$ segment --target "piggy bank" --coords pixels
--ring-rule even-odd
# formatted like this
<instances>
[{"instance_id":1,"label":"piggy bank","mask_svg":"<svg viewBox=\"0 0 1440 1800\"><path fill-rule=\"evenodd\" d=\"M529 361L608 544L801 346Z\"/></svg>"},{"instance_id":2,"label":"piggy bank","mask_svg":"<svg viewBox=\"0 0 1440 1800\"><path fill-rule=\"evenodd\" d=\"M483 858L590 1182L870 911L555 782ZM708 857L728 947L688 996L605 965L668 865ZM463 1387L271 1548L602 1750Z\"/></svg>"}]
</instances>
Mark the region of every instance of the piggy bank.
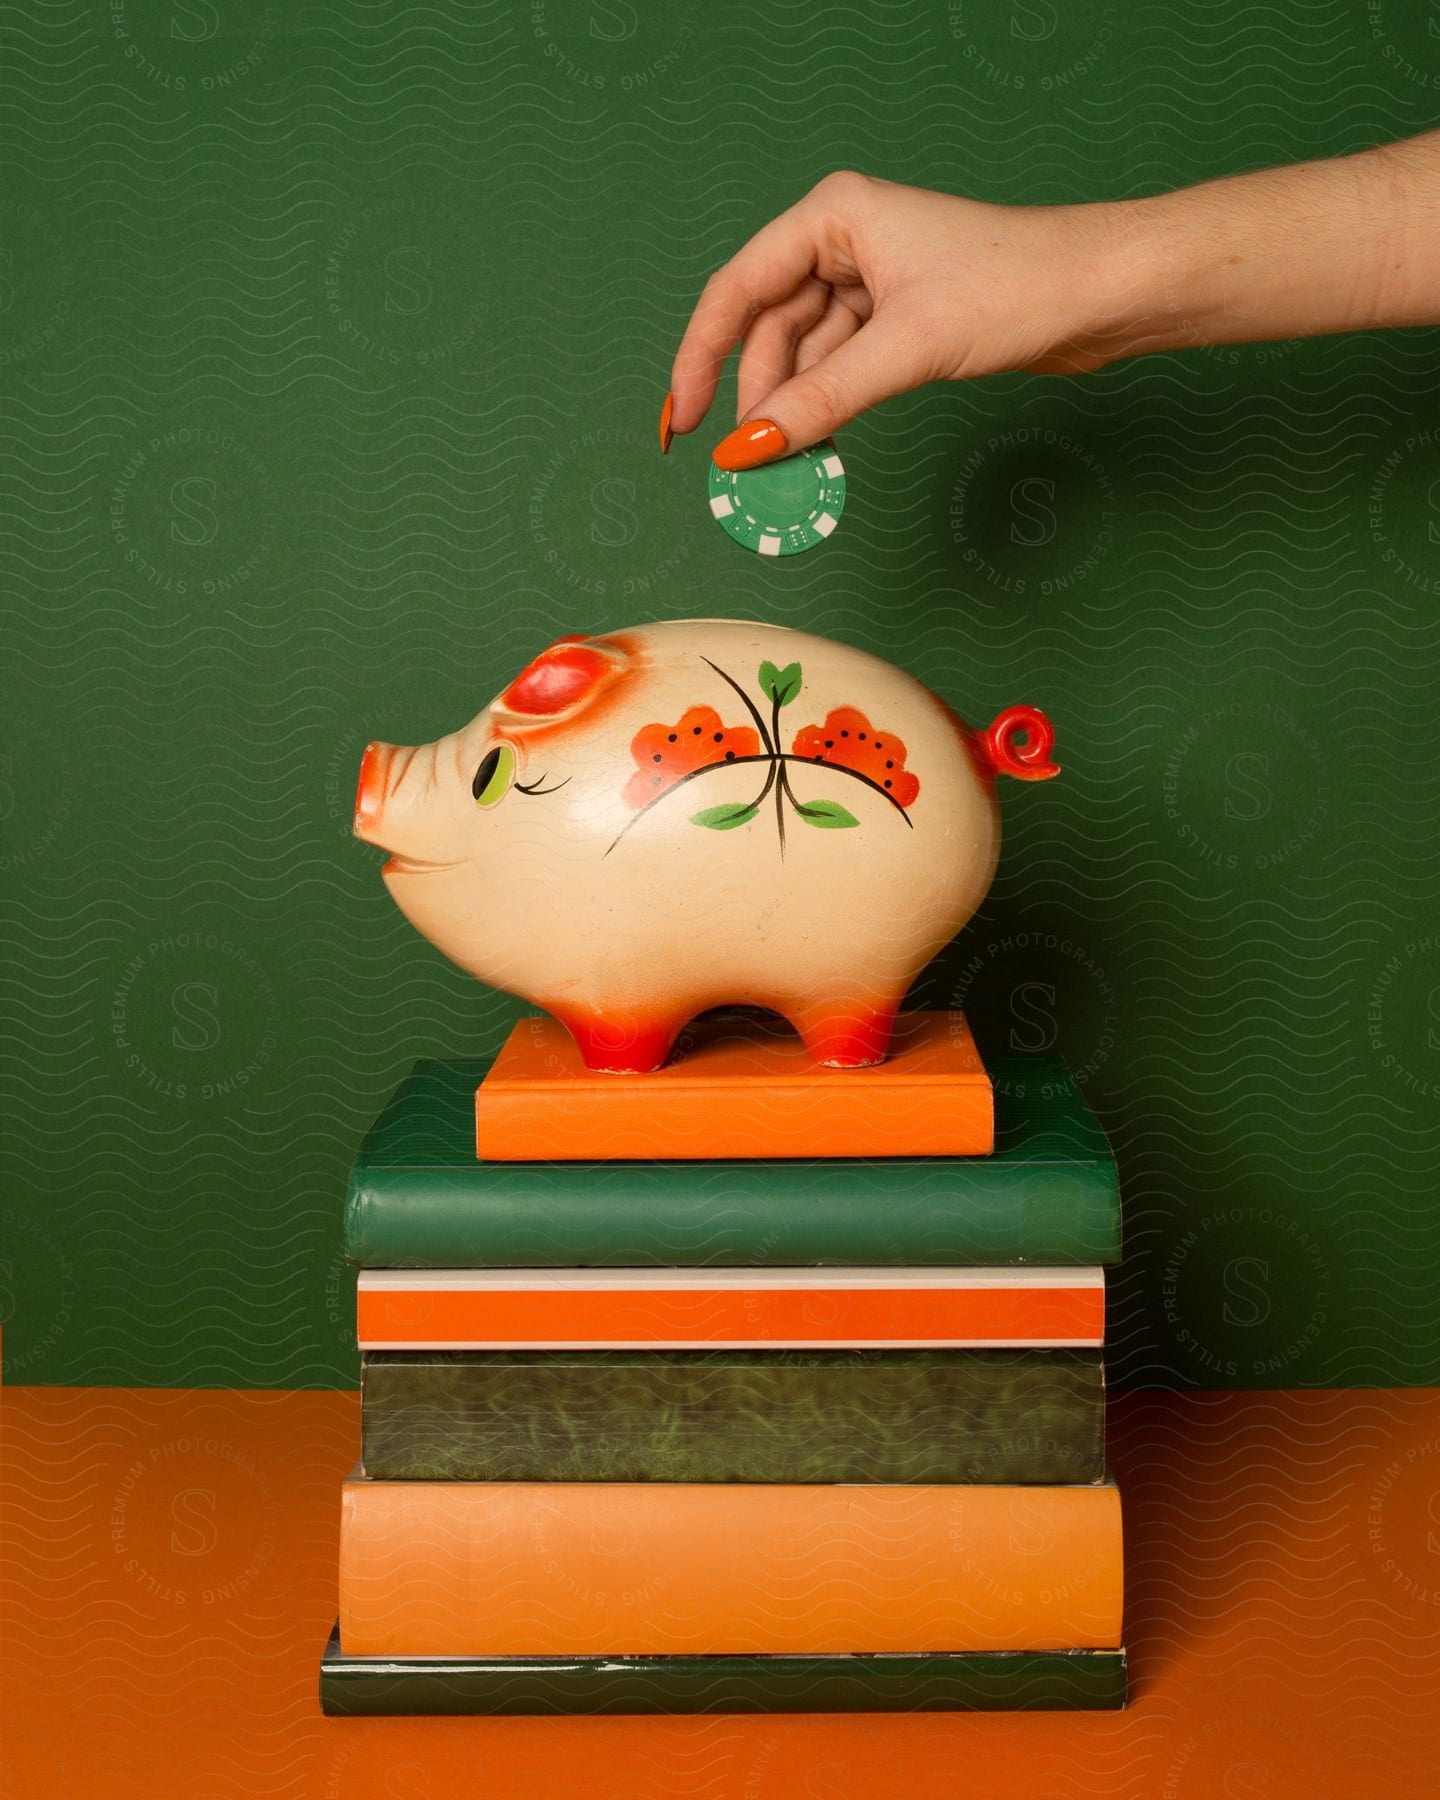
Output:
<instances>
[{"instance_id":1,"label":"piggy bank","mask_svg":"<svg viewBox=\"0 0 1440 1800\"><path fill-rule=\"evenodd\" d=\"M916 973L971 917L990 884L998 855L997 774L1037 781L1053 775L1051 725L1035 708L1013 706L978 733L927 687L887 662L848 646L776 626L727 620L680 620L552 642L462 729L421 748L371 742L360 765L354 833L390 852L381 872L392 897L412 923L462 969L551 1013L571 1032L589 1069L636 1073L660 1067L685 1022L709 1008L740 1003L779 1011L821 1064L851 1068L883 1061L899 1004Z\"/></svg>"}]
</instances>

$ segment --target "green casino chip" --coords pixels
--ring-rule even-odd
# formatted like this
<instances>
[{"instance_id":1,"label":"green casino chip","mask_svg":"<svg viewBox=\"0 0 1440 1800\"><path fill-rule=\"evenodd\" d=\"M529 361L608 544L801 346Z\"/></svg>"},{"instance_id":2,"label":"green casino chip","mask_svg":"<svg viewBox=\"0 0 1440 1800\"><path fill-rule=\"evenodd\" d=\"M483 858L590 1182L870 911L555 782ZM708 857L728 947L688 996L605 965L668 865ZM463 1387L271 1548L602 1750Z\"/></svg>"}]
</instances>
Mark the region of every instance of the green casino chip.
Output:
<instances>
[{"instance_id":1,"label":"green casino chip","mask_svg":"<svg viewBox=\"0 0 1440 1800\"><path fill-rule=\"evenodd\" d=\"M710 508L714 517L732 538L763 556L787 556L810 550L832 534L845 507L846 487L844 467L831 441L794 455L745 471L727 472L711 464L709 478Z\"/></svg>"}]
</instances>

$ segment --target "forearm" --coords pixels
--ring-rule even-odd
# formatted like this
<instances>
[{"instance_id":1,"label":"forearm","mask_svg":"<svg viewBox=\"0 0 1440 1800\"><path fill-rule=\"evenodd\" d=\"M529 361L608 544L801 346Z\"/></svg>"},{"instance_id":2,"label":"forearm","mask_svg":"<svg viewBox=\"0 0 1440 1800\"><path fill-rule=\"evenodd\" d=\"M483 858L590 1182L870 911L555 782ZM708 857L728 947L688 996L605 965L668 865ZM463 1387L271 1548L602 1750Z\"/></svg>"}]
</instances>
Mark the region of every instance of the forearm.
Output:
<instances>
[{"instance_id":1,"label":"forearm","mask_svg":"<svg viewBox=\"0 0 1440 1800\"><path fill-rule=\"evenodd\" d=\"M1373 328L1440 324L1440 131L1410 141L1324 162L1307 163L1230 178L1111 208L1108 319L1092 340L1105 361L1156 350L1316 335Z\"/></svg>"},{"instance_id":2,"label":"forearm","mask_svg":"<svg viewBox=\"0 0 1440 1800\"><path fill-rule=\"evenodd\" d=\"M703 419L727 354L743 340L739 387L742 422L712 452L719 468L739 472L824 439L883 399L938 380L965 380L1018 370L1050 375L1082 374L1144 352L1440 323L1440 136L1439 132L1348 157L1268 170L1129 202L1016 206L921 190L850 172L833 173L753 237L708 282L677 353L660 426L661 449Z\"/></svg>"}]
</instances>

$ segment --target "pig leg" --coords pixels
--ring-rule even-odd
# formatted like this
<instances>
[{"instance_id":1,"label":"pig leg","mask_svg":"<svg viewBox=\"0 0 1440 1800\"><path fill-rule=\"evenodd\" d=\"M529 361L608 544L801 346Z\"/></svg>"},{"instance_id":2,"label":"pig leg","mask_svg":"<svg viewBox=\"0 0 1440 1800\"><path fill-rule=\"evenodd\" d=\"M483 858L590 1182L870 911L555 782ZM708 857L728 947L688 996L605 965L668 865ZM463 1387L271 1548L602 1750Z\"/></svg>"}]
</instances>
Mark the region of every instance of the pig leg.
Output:
<instances>
[{"instance_id":1,"label":"pig leg","mask_svg":"<svg viewBox=\"0 0 1440 1800\"><path fill-rule=\"evenodd\" d=\"M890 999L872 999L862 1002L852 998L783 1008L785 1015L801 1036L811 1056L820 1064L837 1068L862 1067L884 1062L889 1049L892 1029L901 996Z\"/></svg>"},{"instance_id":2,"label":"pig leg","mask_svg":"<svg viewBox=\"0 0 1440 1800\"><path fill-rule=\"evenodd\" d=\"M674 1017L638 1017L614 1011L603 1015L548 1007L574 1038L586 1068L596 1072L649 1073L662 1067L689 1014L684 1012Z\"/></svg>"}]
</instances>

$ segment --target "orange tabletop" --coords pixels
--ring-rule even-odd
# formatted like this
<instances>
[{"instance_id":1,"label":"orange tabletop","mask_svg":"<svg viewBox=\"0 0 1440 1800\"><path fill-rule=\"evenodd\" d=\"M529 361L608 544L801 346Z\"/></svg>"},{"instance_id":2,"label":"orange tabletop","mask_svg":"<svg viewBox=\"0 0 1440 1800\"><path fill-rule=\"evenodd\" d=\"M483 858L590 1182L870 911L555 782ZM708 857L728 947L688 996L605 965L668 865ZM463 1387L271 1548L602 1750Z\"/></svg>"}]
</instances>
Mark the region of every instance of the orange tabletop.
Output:
<instances>
[{"instance_id":1,"label":"orange tabletop","mask_svg":"<svg viewBox=\"0 0 1440 1800\"><path fill-rule=\"evenodd\" d=\"M1111 1453L1124 1498L1127 1564L1125 1634L1131 1653L1133 1705L1123 1714L627 1719L322 1719L315 1694L318 1659L335 1616L339 1492L359 1442L355 1394L0 1389L0 1542L5 1560L5 1619L0 1641L0 1792L52 1800L201 1800L263 1795L266 1800L574 1800L794 1800L794 1796L955 1800L957 1776L988 1800L1224 1800L1336 1800L1432 1792L1440 1706L1440 1575L1434 1545L1440 1446L1434 1390L1116 1396Z\"/></svg>"}]
</instances>

